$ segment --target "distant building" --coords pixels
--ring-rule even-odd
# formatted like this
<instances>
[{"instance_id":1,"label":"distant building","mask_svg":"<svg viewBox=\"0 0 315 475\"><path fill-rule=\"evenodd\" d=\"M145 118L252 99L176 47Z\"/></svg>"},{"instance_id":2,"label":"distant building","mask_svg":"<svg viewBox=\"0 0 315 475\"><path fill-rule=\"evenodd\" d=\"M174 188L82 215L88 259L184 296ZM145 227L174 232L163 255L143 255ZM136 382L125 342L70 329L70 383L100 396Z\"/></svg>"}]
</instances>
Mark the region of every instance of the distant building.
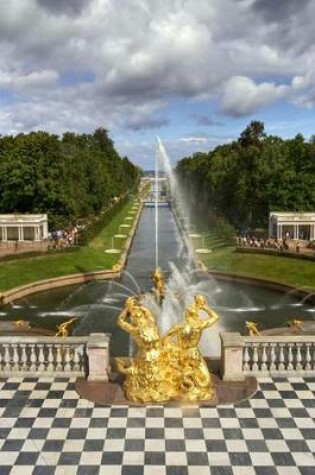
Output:
<instances>
[{"instance_id":1,"label":"distant building","mask_svg":"<svg viewBox=\"0 0 315 475\"><path fill-rule=\"evenodd\" d=\"M9 242L23 242L27 241L36 242L40 242L48 239L48 219L47 214L4 214L0 216L0 242L4 243Z\"/></svg>"},{"instance_id":2,"label":"distant building","mask_svg":"<svg viewBox=\"0 0 315 475\"><path fill-rule=\"evenodd\" d=\"M284 238L298 240L304 240L311 241L315 240L315 212L270 212L269 221L269 237L273 238L282 239Z\"/></svg>"}]
</instances>

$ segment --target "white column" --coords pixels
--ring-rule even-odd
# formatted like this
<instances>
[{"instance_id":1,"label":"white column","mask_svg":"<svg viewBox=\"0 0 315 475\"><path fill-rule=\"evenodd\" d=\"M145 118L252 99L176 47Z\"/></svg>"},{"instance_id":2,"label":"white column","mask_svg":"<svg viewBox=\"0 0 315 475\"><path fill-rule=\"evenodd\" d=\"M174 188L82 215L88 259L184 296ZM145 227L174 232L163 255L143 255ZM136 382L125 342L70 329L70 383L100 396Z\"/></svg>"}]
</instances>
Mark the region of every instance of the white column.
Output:
<instances>
[{"instance_id":1,"label":"white column","mask_svg":"<svg viewBox=\"0 0 315 475\"><path fill-rule=\"evenodd\" d=\"M7 241L7 228L5 225L2 229L2 239L3 241Z\"/></svg>"},{"instance_id":2,"label":"white column","mask_svg":"<svg viewBox=\"0 0 315 475\"><path fill-rule=\"evenodd\" d=\"M280 230L280 226L277 222L277 235L276 236L278 240L279 238Z\"/></svg>"},{"instance_id":3,"label":"white column","mask_svg":"<svg viewBox=\"0 0 315 475\"><path fill-rule=\"evenodd\" d=\"M313 240L315 239L315 225L312 225L310 231L311 235L310 239Z\"/></svg>"},{"instance_id":4,"label":"white column","mask_svg":"<svg viewBox=\"0 0 315 475\"><path fill-rule=\"evenodd\" d=\"M18 232L18 240L20 241L24 241L24 228L20 226L19 225Z\"/></svg>"},{"instance_id":5,"label":"white column","mask_svg":"<svg viewBox=\"0 0 315 475\"><path fill-rule=\"evenodd\" d=\"M48 221L45 221L43 224L43 238L46 239L48 238Z\"/></svg>"},{"instance_id":6,"label":"white column","mask_svg":"<svg viewBox=\"0 0 315 475\"><path fill-rule=\"evenodd\" d=\"M293 239L296 240L298 238L297 233L297 226L298 225L294 224L294 232Z\"/></svg>"}]
</instances>

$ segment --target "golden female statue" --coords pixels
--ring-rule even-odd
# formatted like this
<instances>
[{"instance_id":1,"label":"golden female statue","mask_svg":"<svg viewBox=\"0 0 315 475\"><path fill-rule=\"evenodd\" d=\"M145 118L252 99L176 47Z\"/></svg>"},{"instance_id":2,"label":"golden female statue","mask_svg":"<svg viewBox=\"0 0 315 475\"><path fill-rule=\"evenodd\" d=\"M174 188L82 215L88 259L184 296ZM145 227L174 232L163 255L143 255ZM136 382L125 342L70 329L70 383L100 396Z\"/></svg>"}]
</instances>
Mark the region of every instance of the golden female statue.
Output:
<instances>
[{"instance_id":1,"label":"golden female statue","mask_svg":"<svg viewBox=\"0 0 315 475\"><path fill-rule=\"evenodd\" d=\"M131 297L126 300L124 309L118 317L118 325L132 336L136 342L138 347L138 353L128 366L124 361L117 359L116 360L118 370L126 376L124 387L127 399L134 401L145 402L161 402L167 400L169 392L168 384L163 377L163 354L161 351L162 344L160 334L153 316L149 309L139 304L135 298Z\"/></svg>"},{"instance_id":2,"label":"golden female statue","mask_svg":"<svg viewBox=\"0 0 315 475\"><path fill-rule=\"evenodd\" d=\"M152 278L154 285L153 292L158 303L161 303L165 296L165 287L164 278L162 274L161 269L157 267L152 274Z\"/></svg>"},{"instance_id":3,"label":"golden female statue","mask_svg":"<svg viewBox=\"0 0 315 475\"><path fill-rule=\"evenodd\" d=\"M214 396L214 391L213 386L206 362L202 356L198 346L203 330L214 325L218 319L218 315L212 310L206 306L206 301L202 295L196 295L193 304L187 306L182 324L174 325L166 335L166 342L171 336L176 336L179 350L179 365L181 372L179 387L180 399L189 401L206 400L211 400ZM199 318L200 311L207 314L207 318Z\"/></svg>"},{"instance_id":4,"label":"golden female statue","mask_svg":"<svg viewBox=\"0 0 315 475\"><path fill-rule=\"evenodd\" d=\"M69 334L69 327L76 319L77 321L77 317L74 317L69 320L65 322L64 322L57 326L58 331L57 332L55 335L56 336L67 337Z\"/></svg>"}]
</instances>

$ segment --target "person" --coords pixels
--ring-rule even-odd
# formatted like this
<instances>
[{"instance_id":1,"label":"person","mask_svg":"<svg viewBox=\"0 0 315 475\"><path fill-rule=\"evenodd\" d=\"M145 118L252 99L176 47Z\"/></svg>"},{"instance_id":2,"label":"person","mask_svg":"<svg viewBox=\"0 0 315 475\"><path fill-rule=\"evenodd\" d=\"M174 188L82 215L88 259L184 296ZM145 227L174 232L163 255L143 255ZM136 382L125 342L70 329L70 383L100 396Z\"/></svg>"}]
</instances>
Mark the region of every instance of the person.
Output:
<instances>
[{"instance_id":1,"label":"person","mask_svg":"<svg viewBox=\"0 0 315 475\"><path fill-rule=\"evenodd\" d=\"M164 340L167 344L170 338L176 335L177 341L177 345L181 351L179 353L179 363L181 368L180 395L181 399L190 401L205 400L211 400L214 396L214 390L207 364L202 356L198 346L203 331L216 323L219 317L213 310L207 307L205 298L201 295L197 294L194 299L194 303L186 307L183 323L174 325L166 335ZM200 312L206 313L208 318L200 318Z\"/></svg>"}]
</instances>

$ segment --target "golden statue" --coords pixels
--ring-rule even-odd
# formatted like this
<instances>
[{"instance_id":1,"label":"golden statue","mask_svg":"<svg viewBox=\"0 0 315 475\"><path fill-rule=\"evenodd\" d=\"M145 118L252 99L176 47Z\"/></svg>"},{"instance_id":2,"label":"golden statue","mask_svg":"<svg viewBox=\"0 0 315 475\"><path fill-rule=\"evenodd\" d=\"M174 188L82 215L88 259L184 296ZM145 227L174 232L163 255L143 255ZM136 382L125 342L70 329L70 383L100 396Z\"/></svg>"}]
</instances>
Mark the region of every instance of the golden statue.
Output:
<instances>
[{"instance_id":1,"label":"golden statue","mask_svg":"<svg viewBox=\"0 0 315 475\"><path fill-rule=\"evenodd\" d=\"M248 331L250 336L260 336L260 333L257 327L257 324L253 322L246 321L246 328Z\"/></svg>"},{"instance_id":2,"label":"golden statue","mask_svg":"<svg viewBox=\"0 0 315 475\"><path fill-rule=\"evenodd\" d=\"M168 382L163 377L163 357L161 337L154 318L149 309L139 304L136 298L130 296L126 301L124 309L118 317L118 325L132 336L138 345L138 353L128 366L124 361L116 358L117 367L120 372L126 375L124 386L127 399L140 402L161 402L169 399L168 395L171 390L168 386Z\"/></svg>"},{"instance_id":3,"label":"golden statue","mask_svg":"<svg viewBox=\"0 0 315 475\"><path fill-rule=\"evenodd\" d=\"M153 292L158 303L161 303L165 296L165 287L164 278L160 268L158 267L157 267L152 274L152 279L154 284L153 291Z\"/></svg>"},{"instance_id":4,"label":"golden statue","mask_svg":"<svg viewBox=\"0 0 315 475\"><path fill-rule=\"evenodd\" d=\"M298 330L302 330L303 326L303 321L298 319L293 319L288 321L287 322L288 326L296 331Z\"/></svg>"},{"instance_id":5,"label":"golden statue","mask_svg":"<svg viewBox=\"0 0 315 475\"><path fill-rule=\"evenodd\" d=\"M173 399L191 401L213 399L214 393L211 378L206 363L197 347L203 330L211 326L217 321L218 317L213 311L206 306L205 298L197 294L192 305L187 306L183 323L174 325L168 332L165 337L161 338L154 318L149 309L143 306L133 297L127 299L124 309L118 317L118 325L134 338L138 346L138 353L127 366L121 359L116 359L118 370L126 376L124 387L127 399L137 402L161 402ZM207 313L207 318L200 318L200 312Z\"/></svg>"},{"instance_id":6,"label":"golden statue","mask_svg":"<svg viewBox=\"0 0 315 475\"><path fill-rule=\"evenodd\" d=\"M76 319L77 321L77 317L74 317L69 320L65 322L64 322L57 326L58 331L57 332L55 335L56 336L67 337L69 334L69 327Z\"/></svg>"},{"instance_id":7,"label":"golden statue","mask_svg":"<svg viewBox=\"0 0 315 475\"><path fill-rule=\"evenodd\" d=\"M171 337L176 336L179 353L179 366L181 374L179 384L179 396L181 400L195 401L202 400L211 400L214 396L214 390L209 371L206 363L198 347L199 342L203 331L208 328L214 325L218 319L218 315L212 310L206 306L206 302L203 296L199 294L195 296L193 304L187 306L184 316L184 320L182 324L176 324L170 329L165 338L166 342ZM207 314L207 318L200 318L201 311Z\"/></svg>"}]
</instances>

